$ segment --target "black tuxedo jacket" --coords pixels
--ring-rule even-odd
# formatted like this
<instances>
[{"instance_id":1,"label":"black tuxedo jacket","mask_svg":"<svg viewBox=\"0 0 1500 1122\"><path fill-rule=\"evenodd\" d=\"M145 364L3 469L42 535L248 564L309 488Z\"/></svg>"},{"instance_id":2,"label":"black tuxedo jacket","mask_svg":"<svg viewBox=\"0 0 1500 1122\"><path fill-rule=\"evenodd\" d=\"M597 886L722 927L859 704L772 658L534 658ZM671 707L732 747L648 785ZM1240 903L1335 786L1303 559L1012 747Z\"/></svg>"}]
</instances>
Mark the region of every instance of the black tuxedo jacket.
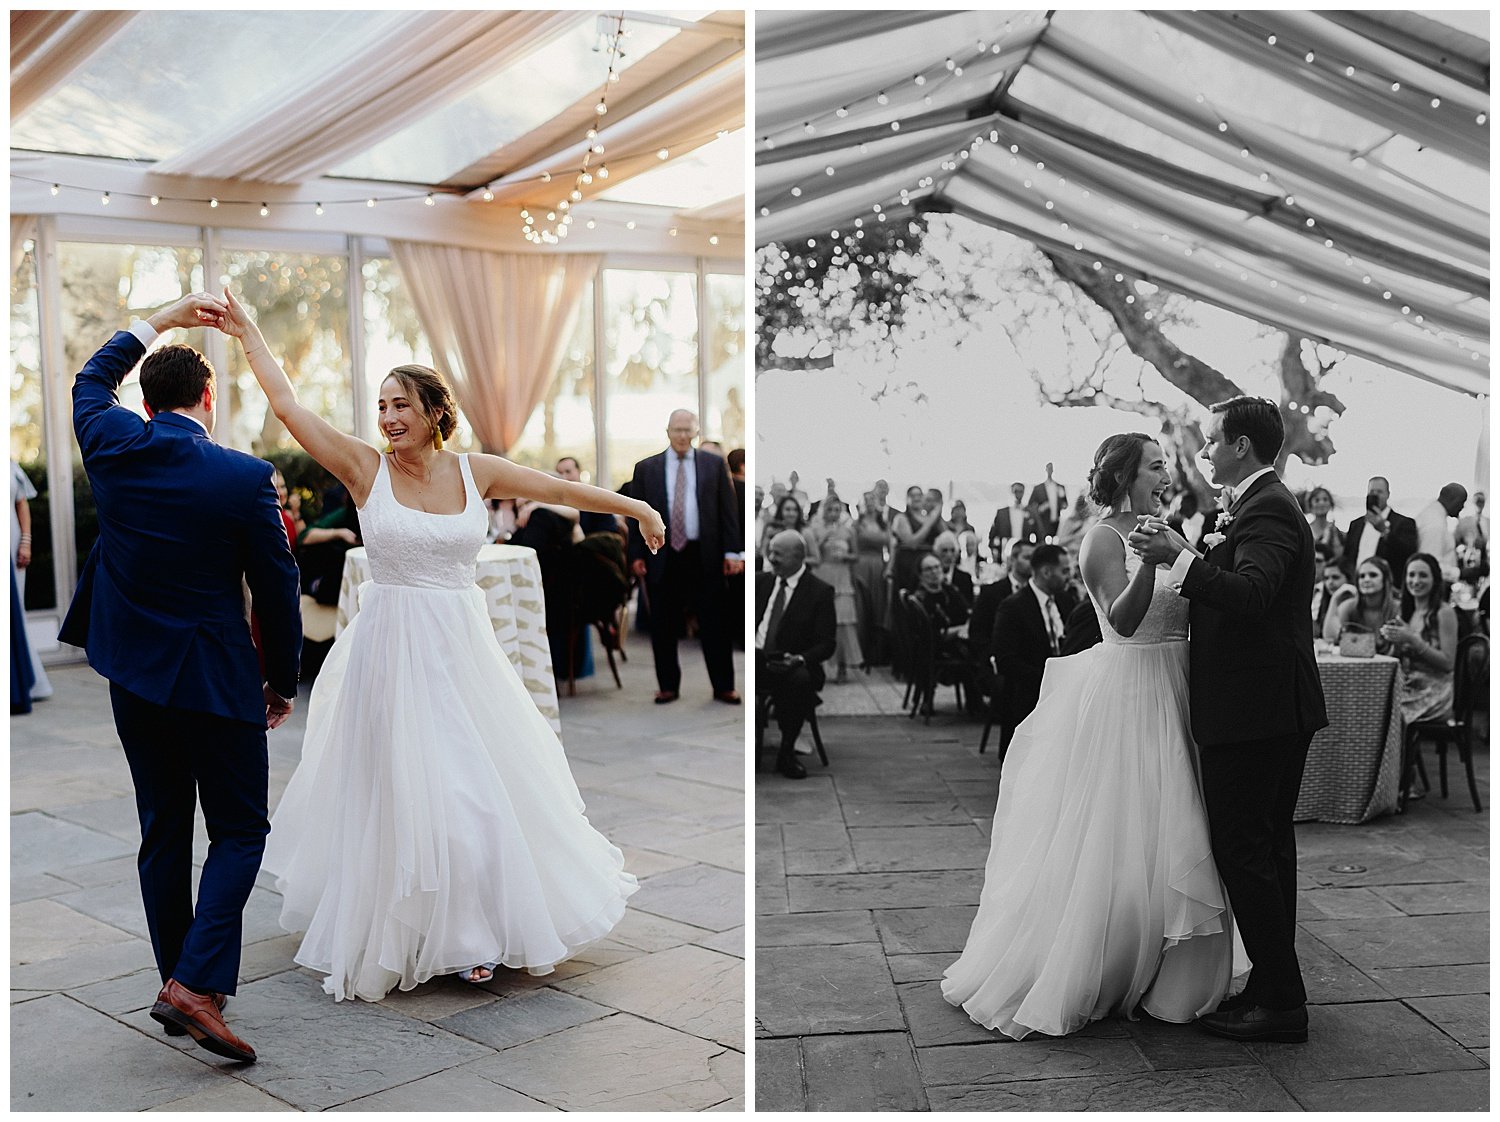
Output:
<instances>
[{"instance_id":1,"label":"black tuxedo jacket","mask_svg":"<svg viewBox=\"0 0 1500 1122\"><path fill-rule=\"evenodd\" d=\"M1058 506L1056 518L1051 514L1045 481L1034 485L1027 505L1043 535L1055 535L1060 518L1068 511L1067 490L1060 483L1056 484L1058 492Z\"/></svg>"},{"instance_id":2,"label":"black tuxedo jacket","mask_svg":"<svg viewBox=\"0 0 1500 1122\"><path fill-rule=\"evenodd\" d=\"M699 524L699 543L702 566L709 575L721 573L724 554L743 552L743 534L734 490L724 459L713 454L694 448ZM637 462L627 493L644 501L657 510L670 529L667 470L669 457L676 456L668 450ZM646 560L648 582L659 582L664 578L669 544L653 555L648 550L635 521L630 519L629 558Z\"/></svg>"},{"instance_id":3,"label":"black tuxedo jacket","mask_svg":"<svg viewBox=\"0 0 1500 1122\"><path fill-rule=\"evenodd\" d=\"M991 656L995 617L1000 603L1014 591L1008 577L1002 579L980 587L975 599L969 622L970 646L976 660L985 661Z\"/></svg>"},{"instance_id":4,"label":"black tuxedo jacket","mask_svg":"<svg viewBox=\"0 0 1500 1122\"><path fill-rule=\"evenodd\" d=\"M996 613L991 646L997 672L1003 677L1002 710L1019 721L1036 706L1046 660L1053 656L1042 608L1028 582L1016 593L1002 601ZM1065 589L1055 598L1060 620L1066 621L1076 604L1076 598L1070 589ZM1057 637L1060 645L1064 636L1060 633Z\"/></svg>"},{"instance_id":5,"label":"black tuxedo jacket","mask_svg":"<svg viewBox=\"0 0 1500 1122\"><path fill-rule=\"evenodd\" d=\"M995 516L989 532L988 541L997 557L1001 552L1009 547L1000 543L1006 543L1013 539L1008 505L1000 509ZM1025 513L1021 534L1022 540L1037 542L1041 541L1041 533L1036 517L1029 508Z\"/></svg>"},{"instance_id":6,"label":"black tuxedo jacket","mask_svg":"<svg viewBox=\"0 0 1500 1122\"><path fill-rule=\"evenodd\" d=\"M805 660L815 688L821 688L825 680L822 663L834 655L836 648L836 621L834 589L808 571L804 571L786 604L773 645L765 650L766 655L785 654L801 655ZM757 573L756 588L755 627L757 631L770 603L777 578L772 572Z\"/></svg>"},{"instance_id":7,"label":"black tuxedo jacket","mask_svg":"<svg viewBox=\"0 0 1500 1122\"><path fill-rule=\"evenodd\" d=\"M973 580L969 574L955 566L948 583L963 596L966 604L972 605L975 598Z\"/></svg>"},{"instance_id":8,"label":"black tuxedo jacket","mask_svg":"<svg viewBox=\"0 0 1500 1122\"><path fill-rule=\"evenodd\" d=\"M1404 569L1407 561L1418 548L1418 533L1415 520L1391 510L1388 515L1390 530L1375 548L1375 555L1384 559L1390 566L1398 589L1404 584ZM1352 521L1347 532L1341 565L1348 580L1355 581L1360 537L1369 529L1365 516L1359 516Z\"/></svg>"},{"instance_id":9,"label":"black tuxedo jacket","mask_svg":"<svg viewBox=\"0 0 1500 1122\"><path fill-rule=\"evenodd\" d=\"M1273 473L1260 477L1235 504L1224 541L1191 563L1180 593L1191 601L1190 698L1193 737L1203 747L1295 735L1309 735L1328 724L1314 651L1310 605L1316 574L1311 531L1294 496Z\"/></svg>"}]
</instances>

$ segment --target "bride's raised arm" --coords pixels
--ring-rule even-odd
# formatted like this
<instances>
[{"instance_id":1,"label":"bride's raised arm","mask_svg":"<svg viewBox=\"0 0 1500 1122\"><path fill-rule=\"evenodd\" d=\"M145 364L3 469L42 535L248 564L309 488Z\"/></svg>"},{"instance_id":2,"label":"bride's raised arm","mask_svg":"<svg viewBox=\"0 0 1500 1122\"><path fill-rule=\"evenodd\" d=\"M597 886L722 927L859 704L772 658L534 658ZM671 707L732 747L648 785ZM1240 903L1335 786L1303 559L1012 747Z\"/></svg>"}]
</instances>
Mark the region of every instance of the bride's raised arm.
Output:
<instances>
[{"instance_id":1,"label":"bride's raised arm","mask_svg":"<svg viewBox=\"0 0 1500 1122\"><path fill-rule=\"evenodd\" d=\"M647 503L598 487L568 480L514 463L500 456L476 453L470 455L470 465L477 486L485 499L524 498L547 504L560 504L583 510L619 515L637 520L646 543L653 553L665 542L665 526L659 513Z\"/></svg>"},{"instance_id":2,"label":"bride's raised arm","mask_svg":"<svg viewBox=\"0 0 1500 1122\"><path fill-rule=\"evenodd\" d=\"M1127 577L1125 540L1114 528L1104 522L1093 527L1085 538L1080 553L1080 566L1085 584L1107 616L1110 627L1120 635L1127 638L1133 635L1149 609L1154 589L1155 566L1142 564L1132 577Z\"/></svg>"},{"instance_id":3,"label":"bride's raised arm","mask_svg":"<svg viewBox=\"0 0 1500 1122\"><path fill-rule=\"evenodd\" d=\"M241 342L248 363L275 415L286 427L298 444L322 466L344 484L358 507L367 498L379 466L379 452L369 444L336 428L299 401L291 381L272 355L264 339L245 308L226 286L224 292L228 309L220 329Z\"/></svg>"}]
</instances>

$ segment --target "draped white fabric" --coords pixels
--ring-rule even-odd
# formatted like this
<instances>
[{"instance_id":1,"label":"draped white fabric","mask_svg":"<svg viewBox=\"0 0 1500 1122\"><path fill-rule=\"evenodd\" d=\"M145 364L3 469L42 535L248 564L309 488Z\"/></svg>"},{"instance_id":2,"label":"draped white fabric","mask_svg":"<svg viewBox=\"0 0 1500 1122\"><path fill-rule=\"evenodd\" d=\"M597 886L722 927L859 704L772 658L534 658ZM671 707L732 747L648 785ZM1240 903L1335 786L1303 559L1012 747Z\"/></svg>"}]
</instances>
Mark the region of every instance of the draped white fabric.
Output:
<instances>
[{"instance_id":1,"label":"draped white fabric","mask_svg":"<svg viewBox=\"0 0 1500 1122\"><path fill-rule=\"evenodd\" d=\"M436 365L451 379L459 403L485 450L502 455L512 446L545 393L570 334L583 297L600 265L601 256L579 254L517 255L393 239L389 242L432 348Z\"/></svg>"},{"instance_id":2,"label":"draped white fabric","mask_svg":"<svg viewBox=\"0 0 1500 1122\"><path fill-rule=\"evenodd\" d=\"M11 59L10 118L13 122L62 83L131 19L135 13L128 11L12 11L10 19Z\"/></svg>"},{"instance_id":3,"label":"draped white fabric","mask_svg":"<svg viewBox=\"0 0 1500 1122\"><path fill-rule=\"evenodd\" d=\"M155 167L162 173L289 183L320 175L429 112L476 86L545 39L590 16L587 12L528 11L410 12L326 73L299 89L284 90L250 106L226 131L180 151Z\"/></svg>"},{"instance_id":4,"label":"draped white fabric","mask_svg":"<svg viewBox=\"0 0 1500 1122\"><path fill-rule=\"evenodd\" d=\"M37 224L35 216L25 215L12 215L10 219L10 252L11 272L13 276L19 267L24 253L24 242L35 237Z\"/></svg>"},{"instance_id":5,"label":"draped white fabric","mask_svg":"<svg viewBox=\"0 0 1500 1122\"><path fill-rule=\"evenodd\" d=\"M757 62L756 242L787 244L921 212L954 212L1027 238L1048 251L1193 296L1451 387L1476 393L1488 390L1488 41L1416 14L1333 12L938 12L851 22L834 38L825 13L775 12L757 21L772 48Z\"/></svg>"}]
</instances>

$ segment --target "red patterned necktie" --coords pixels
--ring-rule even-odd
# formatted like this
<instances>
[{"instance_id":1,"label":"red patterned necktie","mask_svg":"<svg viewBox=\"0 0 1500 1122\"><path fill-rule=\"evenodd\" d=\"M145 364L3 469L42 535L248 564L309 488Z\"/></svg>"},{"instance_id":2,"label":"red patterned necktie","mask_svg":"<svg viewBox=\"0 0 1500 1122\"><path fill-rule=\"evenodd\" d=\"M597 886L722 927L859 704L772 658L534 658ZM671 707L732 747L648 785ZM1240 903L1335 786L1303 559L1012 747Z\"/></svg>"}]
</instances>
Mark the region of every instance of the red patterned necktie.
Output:
<instances>
[{"instance_id":1,"label":"red patterned necktie","mask_svg":"<svg viewBox=\"0 0 1500 1122\"><path fill-rule=\"evenodd\" d=\"M670 520L670 546L675 551L681 551L687 545L686 518L687 486L685 466L685 457L678 455L677 467Z\"/></svg>"}]
</instances>

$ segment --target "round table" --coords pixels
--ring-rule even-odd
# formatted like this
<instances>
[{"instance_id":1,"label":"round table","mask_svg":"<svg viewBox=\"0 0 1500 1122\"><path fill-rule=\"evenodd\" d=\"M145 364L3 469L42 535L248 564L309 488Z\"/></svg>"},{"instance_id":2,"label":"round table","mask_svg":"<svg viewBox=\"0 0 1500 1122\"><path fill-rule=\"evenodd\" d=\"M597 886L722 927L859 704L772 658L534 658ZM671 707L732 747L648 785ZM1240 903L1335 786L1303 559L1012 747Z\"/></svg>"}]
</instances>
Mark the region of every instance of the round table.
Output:
<instances>
[{"instance_id":1,"label":"round table","mask_svg":"<svg viewBox=\"0 0 1500 1122\"><path fill-rule=\"evenodd\" d=\"M1312 739L1293 819L1355 825L1396 810L1402 760L1404 725L1395 694L1399 663L1394 657L1350 658L1320 651L1316 656L1330 724Z\"/></svg>"},{"instance_id":2,"label":"round table","mask_svg":"<svg viewBox=\"0 0 1500 1122\"><path fill-rule=\"evenodd\" d=\"M479 550L475 582L484 592L487 611L500 645L525 684L535 704L555 731L561 736L560 711L545 622L546 617L540 566L534 550L524 547L488 543ZM340 634L358 613L361 590L373 577L366 548L357 546L346 553L338 604L335 635Z\"/></svg>"}]
</instances>

